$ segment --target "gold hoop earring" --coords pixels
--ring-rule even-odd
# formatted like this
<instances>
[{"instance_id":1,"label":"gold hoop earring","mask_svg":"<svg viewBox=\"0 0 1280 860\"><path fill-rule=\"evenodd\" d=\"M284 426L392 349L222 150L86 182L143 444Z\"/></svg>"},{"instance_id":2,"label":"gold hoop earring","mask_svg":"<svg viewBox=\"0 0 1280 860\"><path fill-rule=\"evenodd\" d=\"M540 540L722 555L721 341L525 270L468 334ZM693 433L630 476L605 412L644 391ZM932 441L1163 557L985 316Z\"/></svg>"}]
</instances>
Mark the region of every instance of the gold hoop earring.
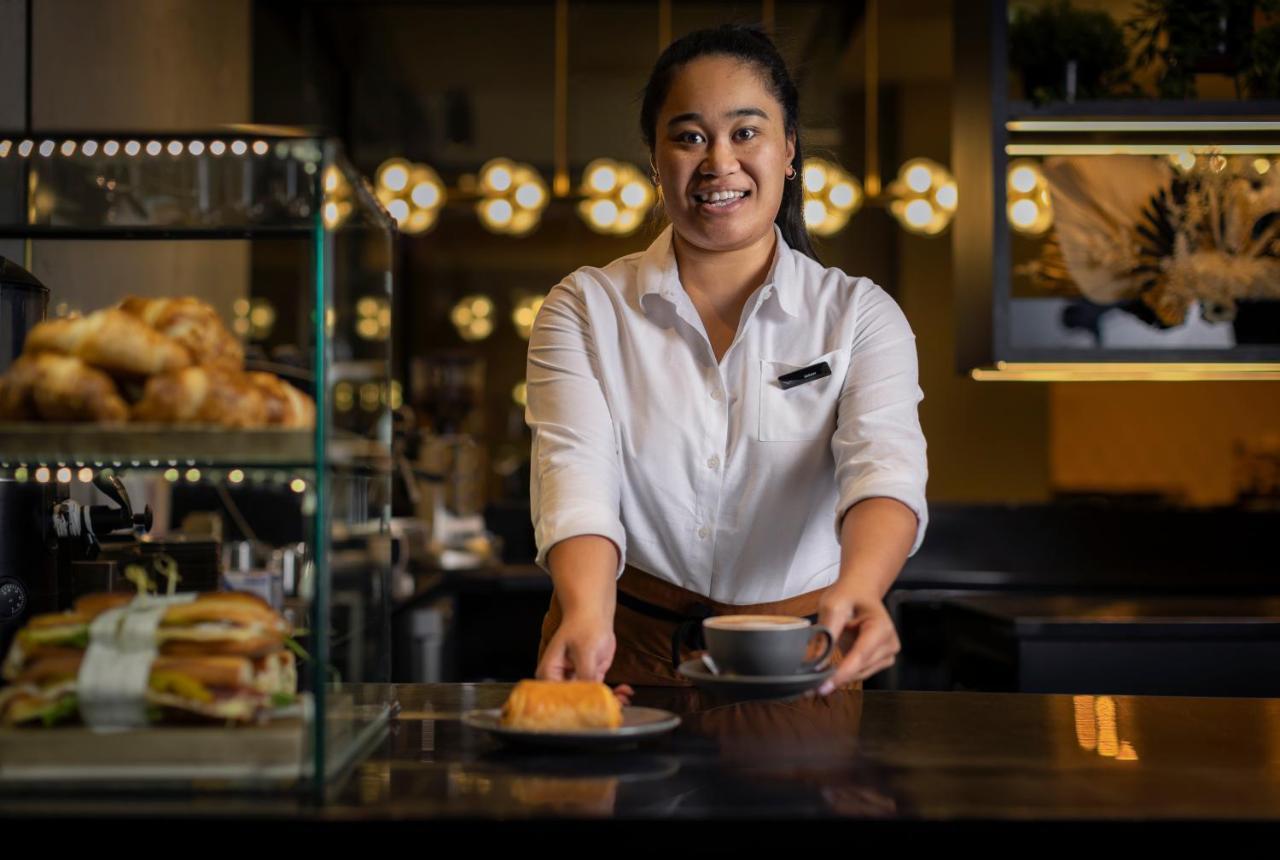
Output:
<instances>
[{"instance_id":1,"label":"gold hoop earring","mask_svg":"<svg viewBox=\"0 0 1280 860\"><path fill-rule=\"evenodd\" d=\"M793 166L789 166L788 171L785 175L786 180L790 181L795 179L797 175L797 172Z\"/></svg>"}]
</instances>

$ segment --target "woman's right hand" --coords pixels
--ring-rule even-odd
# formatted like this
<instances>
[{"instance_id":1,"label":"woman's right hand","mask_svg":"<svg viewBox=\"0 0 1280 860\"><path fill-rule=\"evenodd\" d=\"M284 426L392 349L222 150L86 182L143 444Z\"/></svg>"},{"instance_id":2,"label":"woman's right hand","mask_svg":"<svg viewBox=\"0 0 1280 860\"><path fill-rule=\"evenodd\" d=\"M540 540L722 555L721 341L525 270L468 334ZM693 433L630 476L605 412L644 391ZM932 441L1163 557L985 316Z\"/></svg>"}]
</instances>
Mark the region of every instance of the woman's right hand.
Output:
<instances>
[{"instance_id":1,"label":"woman's right hand","mask_svg":"<svg viewBox=\"0 0 1280 860\"><path fill-rule=\"evenodd\" d=\"M615 653L616 641L611 620L594 614L585 614L580 616L566 616L548 644L536 672L536 678L543 680L587 680L602 681L611 665Z\"/></svg>"}]
</instances>

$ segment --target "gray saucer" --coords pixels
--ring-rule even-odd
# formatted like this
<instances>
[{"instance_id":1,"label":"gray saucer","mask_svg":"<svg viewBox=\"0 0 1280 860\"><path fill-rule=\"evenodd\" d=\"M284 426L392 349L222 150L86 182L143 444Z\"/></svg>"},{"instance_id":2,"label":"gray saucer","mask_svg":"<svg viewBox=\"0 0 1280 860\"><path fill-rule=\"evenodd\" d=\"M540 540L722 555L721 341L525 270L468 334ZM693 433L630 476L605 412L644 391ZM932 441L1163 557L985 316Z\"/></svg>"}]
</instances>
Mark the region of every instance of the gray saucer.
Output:
<instances>
[{"instance_id":1,"label":"gray saucer","mask_svg":"<svg viewBox=\"0 0 1280 860\"><path fill-rule=\"evenodd\" d=\"M487 732L506 742L521 745L594 750L620 748L634 745L640 741L667 733L679 726L681 719L676 714L660 709L627 706L622 709L623 725L616 729L591 729L573 732L559 731L539 731L511 728L500 725L501 709L493 709L470 711L463 715L462 722L469 727Z\"/></svg>"},{"instance_id":2,"label":"gray saucer","mask_svg":"<svg viewBox=\"0 0 1280 860\"><path fill-rule=\"evenodd\" d=\"M712 673L699 657L685 661L679 666L678 672L703 690L736 699L783 699L797 697L810 690L818 687L836 671L834 665L820 671L781 676L754 676Z\"/></svg>"}]
</instances>

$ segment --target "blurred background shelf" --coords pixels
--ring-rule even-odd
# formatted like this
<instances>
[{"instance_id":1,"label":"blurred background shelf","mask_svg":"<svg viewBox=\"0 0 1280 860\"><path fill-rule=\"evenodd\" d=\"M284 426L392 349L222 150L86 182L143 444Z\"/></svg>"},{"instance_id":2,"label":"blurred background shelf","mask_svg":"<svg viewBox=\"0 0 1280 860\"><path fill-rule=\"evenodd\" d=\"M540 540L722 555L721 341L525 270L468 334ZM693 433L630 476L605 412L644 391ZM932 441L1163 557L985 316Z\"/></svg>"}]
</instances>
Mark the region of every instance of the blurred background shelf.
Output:
<instances>
[{"instance_id":1,"label":"blurred background shelf","mask_svg":"<svg viewBox=\"0 0 1280 860\"><path fill-rule=\"evenodd\" d=\"M249 466L314 466L316 462L316 436L314 430L264 429L241 429L131 424L109 427L80 424L50 423L0 423L0 463L11 465L88 465L121 467L210 466L240 467ZM376 468L390 468L390 456L383 443L354 435L336 434L329 441L329 465Z\"/></svg>"}]
</instances>

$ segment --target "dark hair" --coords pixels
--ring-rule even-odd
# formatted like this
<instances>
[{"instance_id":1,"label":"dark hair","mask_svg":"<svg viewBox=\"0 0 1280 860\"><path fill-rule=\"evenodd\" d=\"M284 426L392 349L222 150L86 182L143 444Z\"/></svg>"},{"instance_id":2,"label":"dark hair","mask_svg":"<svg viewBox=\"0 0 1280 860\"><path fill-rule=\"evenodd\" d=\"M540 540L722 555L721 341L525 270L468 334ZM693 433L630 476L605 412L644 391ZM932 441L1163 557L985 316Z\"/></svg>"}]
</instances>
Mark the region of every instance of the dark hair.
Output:
<instances>
[{"instance_id":1,"label":"dark hair","mask_svg":"<svg viewBox=\"0 0 1280 860\"><path fill-rule=\"evenodd\" d=\"M804 224L802 179L803 159L799 130L799 94L781 55L767 34L757 26L727 24L719 27L692 32L671 43L658 58L644 91L640 119L642 134L652 155L655 146L657 116L662 105L666 100L673 80L679 69L696 58L711 55L728 56L753 65L760 71L769 90L783 108L785 133L794 138L795 151L792 163L798 179L785 182L780 206L775 221L788 245L814 259L818 259Z\"/></svg>"}]
</instances>

